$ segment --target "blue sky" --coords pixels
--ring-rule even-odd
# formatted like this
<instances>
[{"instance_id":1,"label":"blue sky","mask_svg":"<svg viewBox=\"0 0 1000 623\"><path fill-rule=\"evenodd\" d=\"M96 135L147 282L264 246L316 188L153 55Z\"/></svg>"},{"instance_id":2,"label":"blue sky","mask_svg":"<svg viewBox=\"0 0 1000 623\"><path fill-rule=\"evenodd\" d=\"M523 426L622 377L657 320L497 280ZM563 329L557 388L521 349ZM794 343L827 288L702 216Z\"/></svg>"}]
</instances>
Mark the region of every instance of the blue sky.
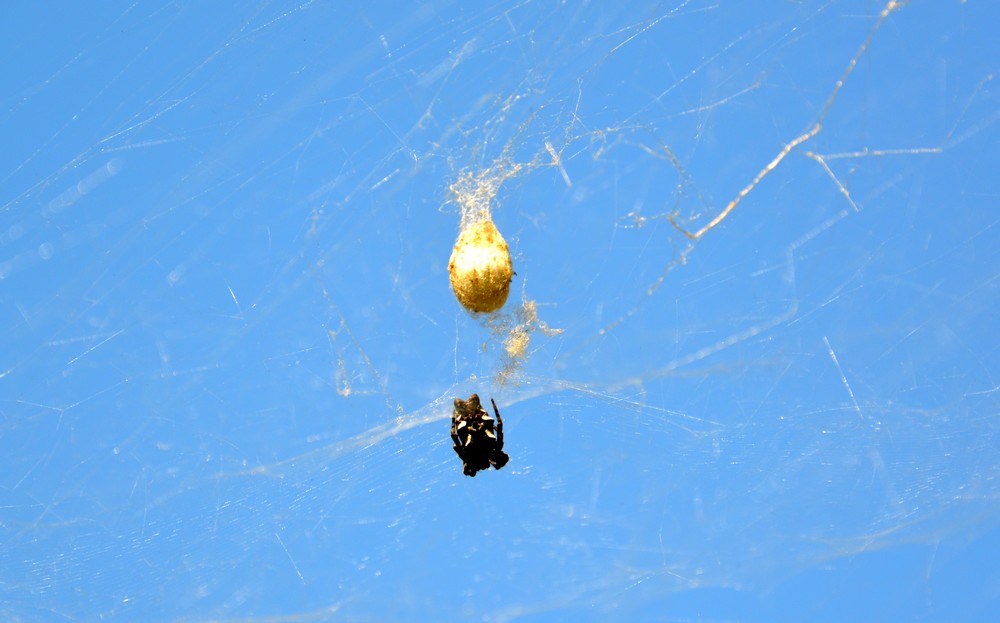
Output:
<instances>
[{"instance_id":1,"label":"blue sky","mask_svg":"<svg viewBox=\"0 0 1000 623\"><path fill-rule=\"evenodd\" d=\"M333 2L22 4L0 26L0 53L9 60L0 82L0 458L0 616L25 621L396 620L564 621L985 620L997 609L998 487L998 128L996 4L981 2L887 4L873 1L691 2L337 4ZM465 202L489 213L511 247L515 275L508 304L493 317L466 314L449 289L447 266ZM474 393L495 398L505 419L507 467L465 478L448 436L452 399Z\"/></svg>"}]
</instances>

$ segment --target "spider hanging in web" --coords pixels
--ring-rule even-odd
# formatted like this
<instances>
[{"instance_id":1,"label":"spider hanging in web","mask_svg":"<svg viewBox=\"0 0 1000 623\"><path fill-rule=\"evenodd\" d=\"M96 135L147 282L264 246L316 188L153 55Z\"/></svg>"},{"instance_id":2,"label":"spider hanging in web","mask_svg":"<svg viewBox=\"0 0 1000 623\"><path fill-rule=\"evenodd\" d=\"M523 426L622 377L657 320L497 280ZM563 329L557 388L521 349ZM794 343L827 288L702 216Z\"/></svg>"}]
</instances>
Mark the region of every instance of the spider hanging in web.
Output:
<instances>
[{"instance_id":1,"label":"spider hanging in web","mask_svg":"<svg viewBox=\"0 0 1000 623\"><path fill-rule=\"evenodd\" d=\"M455 399L451 425L451 435L456 453L463 462L463 471L465 475L474 477L478 471L488 469L491 465L498 470L508 463L509 457L503 450L503 423L495 402L491 399L496 421L484 410L477 394L473 393L468 400Z\"/></svg>"}]
</instances>

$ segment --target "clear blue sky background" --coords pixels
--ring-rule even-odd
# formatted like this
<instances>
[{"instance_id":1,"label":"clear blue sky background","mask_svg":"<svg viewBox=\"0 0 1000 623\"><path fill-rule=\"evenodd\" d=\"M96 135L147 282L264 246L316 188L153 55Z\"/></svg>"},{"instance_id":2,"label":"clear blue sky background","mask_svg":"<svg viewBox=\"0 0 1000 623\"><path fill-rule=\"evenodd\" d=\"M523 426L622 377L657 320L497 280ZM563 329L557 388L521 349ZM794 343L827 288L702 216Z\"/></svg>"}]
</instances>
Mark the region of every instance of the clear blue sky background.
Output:
<instances>
[{"instance_id":1,"label":"clear blue sky background","mask_svg":"<svg viewBox=\"0 0 1000 623\"><path fill-rule=\"evenodd\" d=\"M645 621L990 621L1000 607L1000 351L1000 236L998 3L978 1L915 2L890 11L879 1L676 2L21 3L7 7L0 28L0 566L0 619L18 621ZM446 266L462 213L449 188L465 173L500 184L490 208L512 251L516 273L508 306L492 319L467 315L451 295ZM447 435L452 399L475 392L497 400L506 424L508 467L465 478ZM504 339L522 329L532 338L523 358L505 357ZM697 239L687 237L734 203L736 208Z\"/></svg>"}]
</instances>

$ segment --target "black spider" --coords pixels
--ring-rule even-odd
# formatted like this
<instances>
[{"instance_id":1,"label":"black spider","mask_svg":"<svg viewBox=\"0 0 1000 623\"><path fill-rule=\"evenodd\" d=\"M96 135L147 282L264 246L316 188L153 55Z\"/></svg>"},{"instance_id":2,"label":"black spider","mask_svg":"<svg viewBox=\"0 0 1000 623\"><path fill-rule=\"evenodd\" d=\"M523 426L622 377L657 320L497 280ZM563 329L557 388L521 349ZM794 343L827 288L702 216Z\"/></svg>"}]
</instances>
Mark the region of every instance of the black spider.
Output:
<instances>
[{"instance_id":1,"label":"black spider","mask_svg":"<svg viewBox=\"0 0 1000 623\"><path fill-rule=\"evenodd\" d=\"M495 402L490 399L497 419L494 427L494 421L483 408L477 394L473 393L468 400L455 399L451 427L451 435L456 453L463 462L463 470L465 475L474 477L478 471L488 469L491 465L498 470L508 463L509 457L503 450L503 423Z\"/></svg>"}]
</instances>

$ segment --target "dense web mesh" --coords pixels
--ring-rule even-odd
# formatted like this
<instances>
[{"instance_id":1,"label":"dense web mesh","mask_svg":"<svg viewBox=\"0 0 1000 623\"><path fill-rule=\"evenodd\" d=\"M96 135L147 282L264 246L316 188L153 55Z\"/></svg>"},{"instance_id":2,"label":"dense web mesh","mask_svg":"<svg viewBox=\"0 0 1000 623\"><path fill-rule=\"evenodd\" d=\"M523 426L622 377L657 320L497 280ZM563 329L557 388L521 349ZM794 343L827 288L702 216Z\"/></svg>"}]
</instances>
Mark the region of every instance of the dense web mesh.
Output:
<instances>
[{"instance_id":1,"label":"dense web mesh","mask_svg":"<svg viewBox=\"0 0 1000 623\"><path fill-rule=\"evenodd\" d=\"M9 65L0 94L0 310L1 618L16 621L585 620L820 619L832 603L875 614L858 585L897 587L875 600L888 613L972 620L990 612L989 569L952 561L996 543L998 483L998 121L996 6L986 2L675 2L364 3L118 3L65 9L58 19L26 4L0 28ZM515 273L505 307L492 314L469 314L455 301L447 261L461 229L489 217L509 244ZM509 465L465 479L448 434L453 400L475 392L502 411Z\"/></svg>"}]
</instances>

